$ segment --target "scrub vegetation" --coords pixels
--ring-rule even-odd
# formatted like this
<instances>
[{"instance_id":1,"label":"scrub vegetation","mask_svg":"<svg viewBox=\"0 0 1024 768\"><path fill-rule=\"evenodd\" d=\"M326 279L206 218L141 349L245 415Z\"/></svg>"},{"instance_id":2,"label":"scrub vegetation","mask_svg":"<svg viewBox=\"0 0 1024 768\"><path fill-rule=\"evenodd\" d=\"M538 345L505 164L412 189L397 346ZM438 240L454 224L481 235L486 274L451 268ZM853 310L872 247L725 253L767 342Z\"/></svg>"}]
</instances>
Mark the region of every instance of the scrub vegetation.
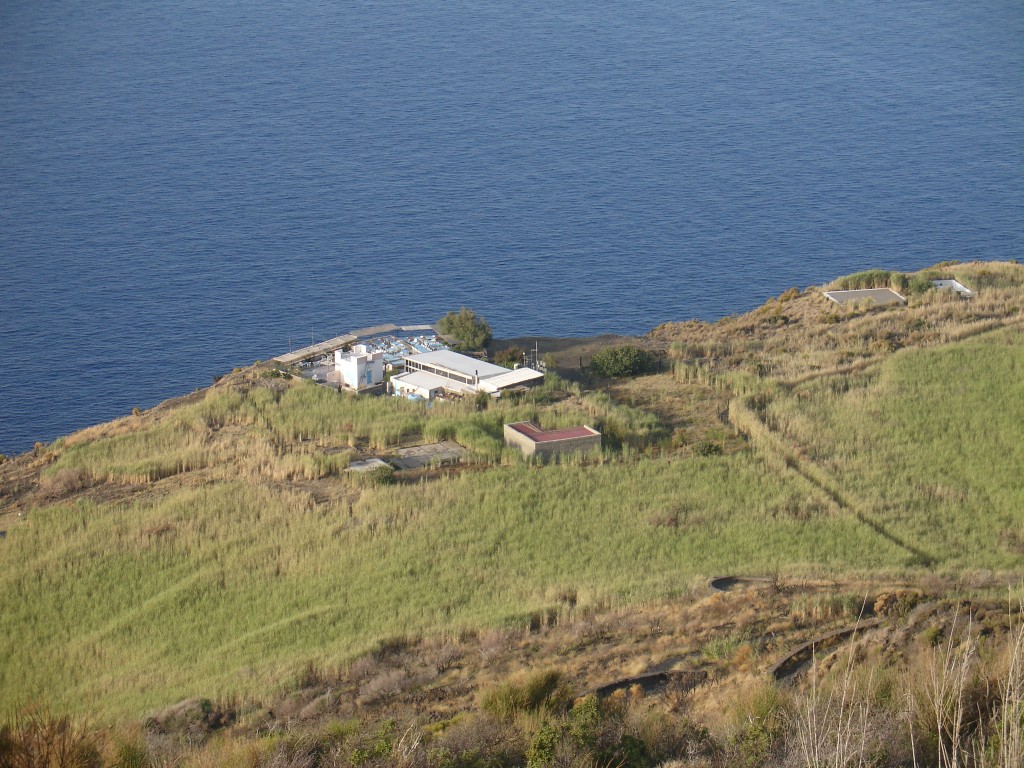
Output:
<instances>
[{"instance_id":1,"label":"scrub vegetation","mask_svg":"<svg viewBox=\"0 0 1024 768\"><path fill-rule=\"evenodd\" d=\"M832 288L891 285L910 297L906 307L839 307L813 289L788 291L754 312L713 323L666 323L634 345L644 360L665 360L659 371L610 381L569 350L539 388L514 399L423 403L341 394L265 364L234 372L204 391L69 436L0 465L1 706L11 717L0 733L0 763L39 740L72 742L84 765L397 765L420 766L1018 765L1021 726L1020 565L1024 552L1024 449L1019 438L1024 417L1024 268L1014 264L948 264L914 274L870 272L836 281ZM605 435L602 451L537 464L502 443L502 424L523 419L549 429L587 423ZM396 472L376 483L344 471L352 461L440 440L455 440L468 451L461 465ZM769 670L786 649L861 619L875 645L841 635L820 666L801 661L784 681ZM929 287L936 278L955 277L978 292L970 302ZM708 593L708 578L733 573L732 593Z\"/></svg>"}]
</instances>

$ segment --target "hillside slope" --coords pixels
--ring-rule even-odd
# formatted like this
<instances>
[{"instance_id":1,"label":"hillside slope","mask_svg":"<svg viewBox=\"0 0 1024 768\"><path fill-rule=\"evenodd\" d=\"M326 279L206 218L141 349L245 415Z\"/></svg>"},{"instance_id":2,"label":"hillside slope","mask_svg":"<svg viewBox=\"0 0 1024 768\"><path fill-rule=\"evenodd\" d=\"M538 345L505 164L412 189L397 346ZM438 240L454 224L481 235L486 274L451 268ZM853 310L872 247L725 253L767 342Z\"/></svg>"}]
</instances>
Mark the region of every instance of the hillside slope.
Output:
<instances>
[{"instance_id":1,"label":"hillside slope","mask_svg":"<svg viewBox=\"0 0 1024 768\"><path fill-rule=\"evenodd\" d=\"M348 397L266 367L236 371L202 393L69 436L0 465L0 590L5 606L0 644L0 705L9 708L33 701L109 719L134 718L188 696L258 701L288 687L305 667L340 668L389 638L440 635L562 621L694 593L712 575L727 573L803 578L954 579L984 571L987 582L1019 578L1024 516L1020 439L1024 267L988 264L931 270L924 275L953 275L979 289L970 303L933 290L911 295L908 307L838 309L814 290L790 292L753 313L712 324L670 324L656 329L643 343L664 355L666 372L627 381L568 383L555 377L519 402L435 404ZM548 465L530 464L501 444L502 422L531 418L549 427L591 422L608 437L602 453ZM459 468L402 473L381 486L343 473L349 460L439 439L455 439L470 451Z\"/></svg>"}]
</instances>

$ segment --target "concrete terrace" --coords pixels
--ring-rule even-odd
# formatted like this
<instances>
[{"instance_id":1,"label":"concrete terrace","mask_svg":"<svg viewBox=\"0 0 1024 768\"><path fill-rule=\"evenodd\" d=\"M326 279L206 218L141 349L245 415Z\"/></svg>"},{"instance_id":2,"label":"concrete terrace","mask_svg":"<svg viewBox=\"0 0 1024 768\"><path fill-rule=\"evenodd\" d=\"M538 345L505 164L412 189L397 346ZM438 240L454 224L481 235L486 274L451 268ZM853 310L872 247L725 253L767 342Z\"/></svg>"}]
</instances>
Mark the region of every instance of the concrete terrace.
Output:
<instances>
[{"instance_id":1,"label":"concrete terrace","mask_svg":"<svg viewBox=\"0 0 1024 768\"><path fill-rule=\"evenodd\" d=\"M432 325L399 326L387 324L355 330L348 334L340 336L275 357L271 360L284 365L289 365L323 355L332 353L336 350L360 340L388 334L399 333L403 334L429 332L441 337L441 333Z\"/></svg>"}]
</instances>

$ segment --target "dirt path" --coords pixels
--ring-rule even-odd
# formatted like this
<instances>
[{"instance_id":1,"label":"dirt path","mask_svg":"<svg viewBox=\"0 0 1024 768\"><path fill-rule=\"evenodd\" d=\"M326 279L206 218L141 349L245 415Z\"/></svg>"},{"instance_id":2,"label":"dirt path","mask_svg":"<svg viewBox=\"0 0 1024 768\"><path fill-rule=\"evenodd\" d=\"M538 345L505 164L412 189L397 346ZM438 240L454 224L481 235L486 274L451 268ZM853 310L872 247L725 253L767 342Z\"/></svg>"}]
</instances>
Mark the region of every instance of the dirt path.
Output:
<instances>
[{"instance_id":1,"label":"dirt path","mask_svg":"<svg viewBox=\"0 0 1024 768\"><path fill-rule=\"evenodd\" d=\"M775 680L779 682L789 682L807 669L813 662L816 654L831 650L857 633L875 628L883 623L883 619L878 618L865 621L861 621L852 626L847 627L824 634L802 644L788 653L768 670L768 674Z\"/></svg>"},{"instance_id":2,"label":"dirt path","mask_svg":"<svg viewBox=\"0 0 1024 768\"><path fill-rule=\"evenodd\" d=\"M709 588L718 592L725 592L732 591L738 588L756 585L767 585L772 581L767 577L753 577L731 576L713 577L708 583Z\"/></svg>"}]
</instances>

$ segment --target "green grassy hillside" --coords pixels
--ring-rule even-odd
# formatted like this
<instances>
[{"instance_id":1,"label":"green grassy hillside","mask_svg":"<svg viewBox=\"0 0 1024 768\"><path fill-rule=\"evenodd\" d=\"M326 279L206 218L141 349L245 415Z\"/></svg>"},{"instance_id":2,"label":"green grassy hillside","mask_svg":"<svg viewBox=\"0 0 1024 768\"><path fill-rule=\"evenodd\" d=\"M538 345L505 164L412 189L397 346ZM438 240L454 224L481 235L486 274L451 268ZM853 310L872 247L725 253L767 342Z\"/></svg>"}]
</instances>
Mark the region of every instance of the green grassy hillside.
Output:
<instances>
[{"instance_id":1,"label":"green grassy hillside","mask_svg":"<svg viewBox=\"0 0 1024 768\"><path fill-rule=\"evenodd\" d=\"M116 721L191 696L261 698L289 684L307 665L342 666L387 638L530 624L538 616L565 618L685 594L711 575L726 573L838 576L872 573L906 577L983 570L1019 571L1024 542L1021 429L1024 418L1021 267L960 268L959 277L998 274L972 304L924 293L904 308L835 310L817 291L793 292L740 319L659 329L647 341L651 350L670 358L673 370L626 382L550 382L519 402L419 405L397 400L351 398L261 367L238 371L204 393L71 436L0 466L0 517L8 534L0 543L0 708L36 701ZM586 422L602 428L608 439L602 453L544 466L529 463L501 443L501 423L528 418L550 427ZM468 461L458 469L412 473L387 486L352 479L342 472L350 460L406 444L452 438L469 448ZM730 397L752 414L746 424L724 422Z\"/></svg>"},{"instance_id":2,"label":"green grassy hillside","mask_svg":"<svg viewBox=\"0 0 1024 768\"><path fill-rule=\"evenodd\" d=\"M797 387L788 396L776 398L768 410L768 422L800 447L807 460L824 470L847 502L923 552L939 568L950 572L981 567L1000 569L1020 568L1024 549L1024 333L1020 327L933 349L904 349L854 383L822 379Z\"/></svg>"}]
</instances>

